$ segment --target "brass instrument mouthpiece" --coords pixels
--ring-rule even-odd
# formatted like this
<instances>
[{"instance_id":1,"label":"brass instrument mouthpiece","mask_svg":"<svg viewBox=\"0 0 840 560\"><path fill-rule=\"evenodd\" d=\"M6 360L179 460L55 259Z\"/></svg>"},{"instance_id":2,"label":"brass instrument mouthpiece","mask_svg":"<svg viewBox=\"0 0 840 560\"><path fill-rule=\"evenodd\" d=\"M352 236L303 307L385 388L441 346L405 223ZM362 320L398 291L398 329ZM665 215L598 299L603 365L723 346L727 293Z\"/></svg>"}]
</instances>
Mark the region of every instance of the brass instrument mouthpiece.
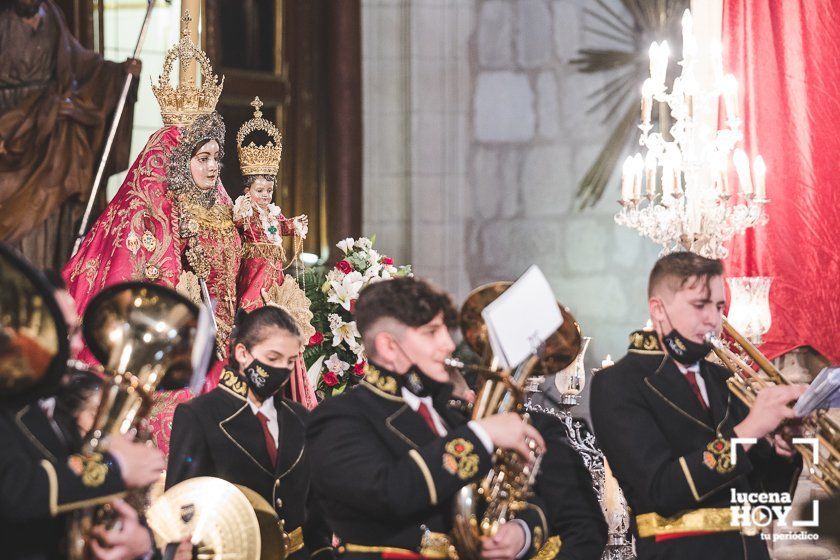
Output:
<instances>
[{"instance_id":1,"label":"brass instrument mouthpiece","mask_svg":"<svg viewBox=\"0 0 840 560\"><path fill-rule=\"evenodd\" d=\"M443 360L446 367L457 369L463 369L467 366L459 359L450 357Z\"/></svg>"}]
</instances>

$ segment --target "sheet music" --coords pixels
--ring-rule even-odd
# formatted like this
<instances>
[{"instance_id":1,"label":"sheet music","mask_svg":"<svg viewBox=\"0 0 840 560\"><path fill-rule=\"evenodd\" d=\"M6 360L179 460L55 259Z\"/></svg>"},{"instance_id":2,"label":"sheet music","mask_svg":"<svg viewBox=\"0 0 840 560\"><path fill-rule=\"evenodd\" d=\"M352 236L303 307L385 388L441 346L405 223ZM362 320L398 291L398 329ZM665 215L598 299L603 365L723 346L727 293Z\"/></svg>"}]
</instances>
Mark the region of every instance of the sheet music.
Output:
<instances>
[{"instance_id":1,"label":"sheet music","mask_svg":"<svg viewBox=\"0 0 840 560\"><path fill-rule=\"evenodd\" d=\"M794 412L800 417L804 417L814 410L840 407L840 366L825 367L809 386L805 393L798 400L794 407Z\"/></svg>"},{"instance_id":2,"label":"sheet music","mask_svg":"<svg viewBox=\"0 0 840 560\"><path fill-rule=\"evenodd\" d=\"M514 284L482 311L482 316L487 326L492 350L502 368L509 368L517 366L534 353L543 342L560 327L563 321L553 290L542 272L536 265L532 265Z\"/></svg>"}]
</instances>

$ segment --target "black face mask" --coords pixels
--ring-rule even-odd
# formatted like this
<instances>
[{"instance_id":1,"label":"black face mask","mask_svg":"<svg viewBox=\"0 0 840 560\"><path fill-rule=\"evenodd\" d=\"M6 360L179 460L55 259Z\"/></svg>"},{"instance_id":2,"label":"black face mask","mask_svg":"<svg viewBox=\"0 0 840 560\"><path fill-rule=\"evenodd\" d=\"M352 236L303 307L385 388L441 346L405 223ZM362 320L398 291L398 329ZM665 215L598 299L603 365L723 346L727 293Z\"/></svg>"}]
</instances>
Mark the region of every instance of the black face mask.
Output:
<instances>
[{"instance_id":1,"label":"black face mask","mask_svg":"<svg viewBox=\"0 0 840 560\"><path fill-rule=\"evenodd\" d=\"M263 401L274 396L287 382L291 375L291 369L268 366L255 358L248 366L244 368L243 375L248 386L258 399Z\"/></svg>"},{"instance_id":2,"label":"black face mask","mask_svg":"<svg viewBox=\"0 0 840 560\"><path fill-rule=\"evenodd\" d=\"M673 327L673 323L663 305L663 310L670 323L672 324L672 329L668 334L664 334L662 338L667 354L676 361L684 365L689 366L698 362L707 356L712 351L712 347L708 342L698 343L694 342L683 336L677 329Z\"/></svg>"},{"instance_id":3,"label":"black face mask","mask_svg":"<svg viewBox=\"0 0 840 560\"><path fill-rule=\"evenodd\" d=\"M663 336L663 340L666 352L676 361L688 366L696 363L706 357L712 349L711 345L707 343L697 343L690 340L681 335L677 330L673 328L668 334Z\"/></svg>"},{"instance_id":4,"label":"black face mask","mask_svg":"<svg viewBox=\"0 0 840 560\"><path fill-rule=\"evenodd\" d=\"M434 380L421 371L416 365L412 365L409 369L403 376L403 381L406 388L412 393L422 398L428 396L433 397L437 396L447 383Z\"/></svg>"}]
</instances>

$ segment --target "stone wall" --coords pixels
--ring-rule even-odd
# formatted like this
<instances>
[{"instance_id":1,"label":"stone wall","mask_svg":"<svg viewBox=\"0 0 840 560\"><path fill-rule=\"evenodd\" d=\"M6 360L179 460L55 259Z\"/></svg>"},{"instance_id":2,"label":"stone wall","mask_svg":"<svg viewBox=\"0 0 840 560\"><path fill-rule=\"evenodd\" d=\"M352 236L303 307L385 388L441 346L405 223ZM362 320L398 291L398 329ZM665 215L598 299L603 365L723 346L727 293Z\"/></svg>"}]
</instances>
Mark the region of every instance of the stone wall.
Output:
<instances>
[{"instance_id":1,"label":"stone wall","mask_svg":"<svg viewBox=\"0 0 840 560\"><path fill-rule=\"evenodd\" d=\"M597 208L580 212L575 207L574 194L578 183L612 129L602 123L604 112L588 113L588 96L608 75L580 75L569 63L579 48L599 45L599 37L584 31L586 0L363 0L365 147L365 232L376 232L380 249L414 265L418 274L435 280L462 299L471 288L490 280L513 279L535 262L546 272L561 301L572 309L586 334L592 336L590 363L598 363L604 354L621 355L628 332L646 321L645 277L659 249L613 222L618 190L617 182ZM611 2L620 11L620 1Z\"/></svg>"}]
</instances>

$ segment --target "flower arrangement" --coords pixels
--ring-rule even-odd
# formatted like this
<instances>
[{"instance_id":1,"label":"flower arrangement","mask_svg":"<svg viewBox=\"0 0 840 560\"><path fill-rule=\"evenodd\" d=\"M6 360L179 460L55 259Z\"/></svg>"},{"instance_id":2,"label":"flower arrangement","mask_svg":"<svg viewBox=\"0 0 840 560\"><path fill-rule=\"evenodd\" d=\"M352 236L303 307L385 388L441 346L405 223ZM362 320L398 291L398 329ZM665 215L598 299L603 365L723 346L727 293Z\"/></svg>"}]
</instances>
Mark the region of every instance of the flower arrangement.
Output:
<instances>
[{"instance_id":1,"label":"flower arrangement","mask_svg":"<svg viewBox=\"0 0 840 560\"><path fill-rule=\"evenodd\" d=\"M395 266L392 259L373 250L375 236L371 238L362 237L358 239L347 238L336 244L344 256L327 272L312 270L307 271L304 283L314 317L311 323L316 330L303 353L310 379L315 385L319 399L340 394L364 377L366 359L360 335L353 317L356 301L362 288L372 283L411 274L411 266Z\"/></svg>"}]
</instances>

